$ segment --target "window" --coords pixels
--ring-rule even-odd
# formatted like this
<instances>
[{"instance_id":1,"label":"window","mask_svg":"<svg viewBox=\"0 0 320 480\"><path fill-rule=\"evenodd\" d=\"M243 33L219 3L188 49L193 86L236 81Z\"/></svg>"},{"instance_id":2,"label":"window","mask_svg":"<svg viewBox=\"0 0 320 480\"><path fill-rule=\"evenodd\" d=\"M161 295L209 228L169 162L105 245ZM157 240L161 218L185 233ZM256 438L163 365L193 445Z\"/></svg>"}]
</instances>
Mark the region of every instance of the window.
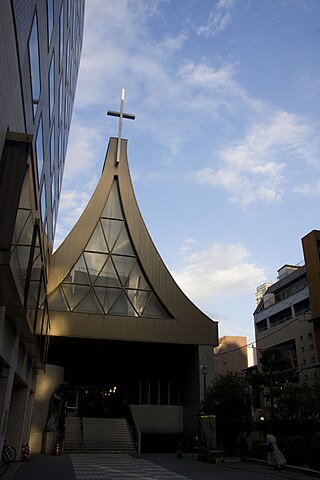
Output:
<instances>
[{"instance_id":1,"label":"window","mask_svg":"<svg viewBox=\"0 0 320 480\"><path fill-rule=\"evenodd\" d=\"M312 350L313 350L314 346L313 348L313 344L310 344L309 349Z\"/></svg>"},{"instance_id":2,"label":"window","mask_svg":"<svg viewBox=\"0 0 320 480\"><path fill-rule=\"evenodd\" d=\"M68 87L69 82L70 68L70 36L67 41L66 52L66 84Z\"/></svg>"},{"instance_id":3,"label":"window","mask_svg":"<svg viewBox=\"0 0 320 480\"><path fill-rule=\"evenodd\" d=\"M279 324L291 319L292 317L292 312L290 307L289 307L269 317L270 325L270 327L272 327Z\"/></svg>"},{"instance_id":4,"label":"window","mask_svg":"<svg viewBox=\"0 0 320 480\"><path fill-rule=\"evenodd\" d=\"M62 3L60 11L59 24L59 51L60 67L61 69L63 59L64 39L64 4Z\"/></svg>"},{"instance_id":5,"label":"window","mask_svg":"<svg viewBox=\"0 0 320 480\"><path fill-rule=\"evenodd\" d=\"M54 1L52 0L47 0L47 10L48 30L48 46L50 46L54 22Z\"/></svg>"},{"instance_id":6,"label":"window","mask_svg":"<svg viewBox=\"0 0 320 480\"><path fill-rule=\"evenodd\" d=\"M39 100L41 87L40 80L40 67L39 46L39 42L37 20L37 16L35 12L30 35L28 47L29 51L29 59L31 79L31 88L34 117L36 113Z\"/></svg>"},{"instance_id":7,"label":"window","mask_svg":"<svg viewBox=\"0 0 320 480\"><path fill-rule=\"evenodd\" d=\"M55 160L55 127L54 122L51 130L50 141L50 161L51 171L53 171Z\"/></svg>"},{"instance_id":8,"label":"window","mask_svg":"<svg viewBox=\"0 0 320 480\"><path fill-rule=\"evenodd\" d=\"M43 167L43 161L44 157L43 148L43 134L42 121L42 117L40 117L40 118L36 139L36 154L37 160L38 174L39 184Z\"/></svg>"},{"instance_id":9,"label":"window","mask_svg":"<svg viewBox=\"0 0 320 480\"><path fill-rule=\"evenodd\" d=\"M59 90L59 121L60 125L62 124L62 120L63 106L63 76L62 76L60 81Z\"/></svg>"},{"instance_id":10,"label":"window","mask_svg":"<svg viewBox=\"0 0 320 480\"><path fill-rule=\"evenodd\" d=\"M307 287L307 279L305 274L300 280L296 280L285 286L280 290L275 293L275 301L278 302L282 300Z\"/></svg>"},{"instance_id":11,"label":"window","mask_svg":"<svg viewBox=\"0 0 320 480\"><path fill-rule=\"evenodd\" d=\"M55 203L55 171L53 171L52 177L51 194L51 201L52 211L54 211Z\"/></svg>"},{"instance_id":12,"label":"window","mask_svg":"<svg viewBox=\"0 0 320 480\"><path fill-rule=\"evenodd\" d=\"M42 189L41 194L41 214L42 222L45 223L46 211L46 198L45 185L45 181L43 181Z\"/></svg>"},{"instance_id":13,"label":"window","mask_svg":"<svg viewBox=\"0 0 320 480\"><path fill-rule=\"evenodd\" d=\"M71 0L67 0L67 10L68 20L70 19L71 7Z\"/></svg>"},{"instance_id":14,"label":"window","mask_svg":"<svg viewBox=\"0 0 320 480\"><path fill-rule=\"evenodd\" d=\"M305 352L305 348L303 347L301 347L301 352L304 353Z\"/></svg>"},{"instance_id":15,"label":"window","mask_svg":"<svg viewBox=\"0 0 320 480\"><path fill-rule=\"evenodd\" d=\"M300 315L304 313L310 309L310 303L309 298L306 299L294 305L294 309L295 313L296 316Z\"/></svg>"},{"instance_id":16,"label":"window","mask_svg":"<svg viewBox=\"0 0 320 480\"><path fill-rule=\"evenodd\" d=\"M257 332L261 332L262 331L267 330L268 326L267 325L267 320L265 319L257 323L256 324L256 328Z\"/></svg>"},{"instance_id":17,"label":"window","mask_svg":"<svg viewBox=\"0 0 320 480\"><path fill-rule=\"evenodd\" d=\"M50 120L51 122L53 112L55 97L55 78L54 59L54 53L52 56L49 73L49 106L50 116Z\"/></svg>"},{"instance_id":18,"label":"window","mask_svg":"<svg viewBox=\"0 0 320 480\"><path fill-rule=\"evenodd\" d=\"M63 156L62 139L62 133L61 128L59 132L58 145L58 150L59 160L59 164L61 167Z\"/></svg>"}]
</instances>

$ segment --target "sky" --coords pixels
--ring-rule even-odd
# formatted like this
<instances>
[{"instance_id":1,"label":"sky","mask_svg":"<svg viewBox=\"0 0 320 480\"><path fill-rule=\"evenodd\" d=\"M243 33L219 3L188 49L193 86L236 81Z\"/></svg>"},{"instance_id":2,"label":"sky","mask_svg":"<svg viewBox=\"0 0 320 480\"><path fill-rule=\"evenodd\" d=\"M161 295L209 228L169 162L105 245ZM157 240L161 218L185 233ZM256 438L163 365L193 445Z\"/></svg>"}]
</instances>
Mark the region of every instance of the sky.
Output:
<instances>
[{"instance_id":1,"label":"sky","mask_svg":"<svg viewBox=\"0 0 320 480\"><path fill-rule=\"evenodd\" d=\"M57 224L55 247L59 245L79 218L99 180L110 135L117 136L119 119L105 115L107 110L119 110L121 89L125 88L125 111L136 115L135 121L124 120L122 137L128 139L128 158L137 201L148 230L159 253L178 285L203 312L219 323L219 335L247 336L248 342L254 341L253 316L256 286L277 280L277 271L285 264L303 264L301 238L313 229L319 229L320 169L320 1L314 0L86 0L84 39Z\"/></svg>"}]
</instances>

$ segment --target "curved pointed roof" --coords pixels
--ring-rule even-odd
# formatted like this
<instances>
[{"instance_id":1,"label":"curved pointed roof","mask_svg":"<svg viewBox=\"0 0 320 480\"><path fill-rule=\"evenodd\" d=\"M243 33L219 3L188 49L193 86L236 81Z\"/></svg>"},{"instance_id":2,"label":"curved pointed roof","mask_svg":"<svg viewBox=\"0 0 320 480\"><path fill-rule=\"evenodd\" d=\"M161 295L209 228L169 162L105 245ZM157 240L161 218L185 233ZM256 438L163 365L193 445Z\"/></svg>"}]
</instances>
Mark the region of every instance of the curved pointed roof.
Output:
<instances>
[{"instance_id":1,"label":"curved pointed roof","mask_svg":"<svg viewBox=\"0 0 320 480\"><path fill-rule=\"evenodd\" d=\"M51 260L48 285L51 331L51 335L72 336L138 341L212 345L217 345L217 324L199 310L185 295L177 285L168 271L154 245L146 228L136 201L130 176L127 158L127 141L122 139L121 143L120 162L116 163L117 139L111 138L109 144L102 176L92 197L78 222L65 240L54 254Z\"/></svg>"}]
</instances>

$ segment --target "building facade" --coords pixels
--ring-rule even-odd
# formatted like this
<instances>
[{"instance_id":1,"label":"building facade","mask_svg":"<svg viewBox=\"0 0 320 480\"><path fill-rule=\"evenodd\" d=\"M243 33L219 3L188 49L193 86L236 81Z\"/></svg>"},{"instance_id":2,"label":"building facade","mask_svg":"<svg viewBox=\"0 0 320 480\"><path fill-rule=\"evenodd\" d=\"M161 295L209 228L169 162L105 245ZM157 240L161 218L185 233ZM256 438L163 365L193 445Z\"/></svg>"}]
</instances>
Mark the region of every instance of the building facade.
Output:
<instances>
[{"instance_id":1,"label":"building facade","mask_svg":"<svg viewBox=\"0 0 320 480\"><path fill-rule=\"evenodd\" d=\"M311 318L310 295L306 269L306 265L300 266L284 265L278 272L278 281L267 289L254 313L255 330L257 347L258 352L263 353L266 349L275 348L281 353L283 374L288 378L293 378L301 384L306 383L311 385L319 381L318 359L315 332Z\"/></svg>"},{"instance_id":2,"label":"building facade","mask_svg":"<svg viewBox=\"0 0 320 480\"><path fill-rule=\"evenodd\" d=\"M306 272L309 289L310 303L312 318L312 322L314 330L318 357L319 359L320 351L320 230L314 230L302 238L302 243L306 267Z\"/></svg>"},{"instance_id":3,"label":"building facade","mask_svg":"<svg viewBox=\"0 0 320 480\"><path fill-rule=\"evenodd\" d=\"M217 324L200 311L183 293L174 281L156 250L143 221L135 198L127 160L127 141L122 138L119 159L118 152L119 139L111 138L101 179L88 205L72 231L52 256L48 282L48 291L51 331L47 375L38 376L37 392L47 391L47 396L36 394L37 415L34 419L31 437L33 448L40 449L50 398L50 393L61 384L65 386L69 409L82 419L93 416L108 417L121 415L133 419L142 441L139 450L174 448L179 439L188 449L198 431L198 414L203 396L205 380L212 382L213 362L213 348L217 343ZM202 378L201 365L208 366L208 378ZM110 399L104 392L113 392Z\"/></svg>"},{"instance_id":4,"label":"building facade","mask_svg":"<svg viewBox=\"0 0 320 480\"><path fill-rule=\"evenodd\" d=\"M241 373L248 367L247 346L247 338L243 336L224 336L219 339L219 346L214 348L214 373L215 377L226 375L228 373Z\"/></svg>"},{"instance_id":5,"label":"building facade","mask_svg":"<svg viewBox=\"0 0 320 480\"><path fill-rule=\"evenodd\" d=\"M47 283L67 145L82 44L84 13L84 0L73 1L69 0L3 0L0 5L0 48L1 54L0 87L1 116L0 121L0 283L0 452L5 439L20 451L21 445L29 439L36 379L36 374L44 371L48 349L50 326L47 298Z\"/></svg>"}]
</instances>

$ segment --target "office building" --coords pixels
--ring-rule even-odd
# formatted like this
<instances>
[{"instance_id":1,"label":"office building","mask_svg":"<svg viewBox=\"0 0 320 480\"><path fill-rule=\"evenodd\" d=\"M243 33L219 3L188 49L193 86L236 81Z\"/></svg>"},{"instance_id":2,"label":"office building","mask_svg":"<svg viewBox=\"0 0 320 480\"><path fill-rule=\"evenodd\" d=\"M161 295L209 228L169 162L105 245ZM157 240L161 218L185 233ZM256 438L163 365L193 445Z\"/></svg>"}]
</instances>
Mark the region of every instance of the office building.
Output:
<instances>
[{"instance_id":1,"label":"office building","mask_svg":"<svg viewBox=\"0 0 320 480\"><path fill-rule=\"evenodd\" d=\"M318 360L315 332L311 318L310 298L308 281L305 266L284 265L278 272L278 281L267 289L254 313L255 328L257 349L260 353L269 348L276 348L281 354L283 360L281 370L286 381L297 381L301 384L305 383L312 384L319 381Z\"/></svg>"},{"instance_id":2,"label":"office building","mask_svg":"<svg viewBox=\"0 0 320 480\"><path fill-rule=\"evenodd\" d=\"M0 44L1 58L0 81L0 149L1 153L0 170L0 411L0 452L5 439L14 445L19 453L23 443L29 440L31 417L35 392L36 374L44 374L50 331L50 324L47 300L47 284L70 124L81 52L84 16L84 0L2 0L0 4Z\"/></svg>"}]
</instances>

